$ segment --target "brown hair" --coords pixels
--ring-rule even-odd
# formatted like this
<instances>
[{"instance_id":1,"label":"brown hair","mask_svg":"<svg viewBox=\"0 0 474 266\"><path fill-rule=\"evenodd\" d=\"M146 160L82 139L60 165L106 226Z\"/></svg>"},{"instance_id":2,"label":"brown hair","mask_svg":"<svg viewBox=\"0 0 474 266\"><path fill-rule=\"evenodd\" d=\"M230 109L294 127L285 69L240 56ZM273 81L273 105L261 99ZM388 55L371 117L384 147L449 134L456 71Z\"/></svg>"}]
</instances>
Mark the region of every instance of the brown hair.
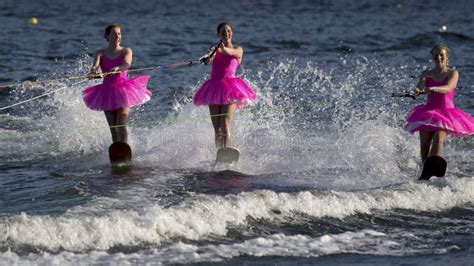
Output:
<instances>
[{"instance_id":1,"label":"brown hair","mask_svg":"<svg viewBox=\"0 0 474 266\"><path fill-rule=\"evenodd\" d=\"M107 37L110 33L112 29L117 28L121 29L120 28L120 25L119 25L115 23L111 24L110 24L106 26L104 33L104 37L107 38Z\"/></svg>"},{"instance_id":2,"label":"brown hair","mask_svg":"<svg viewBox=\"0 0 474 266\"><path fill-rule=\"evenodd\" d=\"M229 22L224 22L220 23L217 27L217 34L221 33L220 32L220 29L224 27L225 26L229 26L231 29L232 27Z\"/></svg>"}]
</instances>

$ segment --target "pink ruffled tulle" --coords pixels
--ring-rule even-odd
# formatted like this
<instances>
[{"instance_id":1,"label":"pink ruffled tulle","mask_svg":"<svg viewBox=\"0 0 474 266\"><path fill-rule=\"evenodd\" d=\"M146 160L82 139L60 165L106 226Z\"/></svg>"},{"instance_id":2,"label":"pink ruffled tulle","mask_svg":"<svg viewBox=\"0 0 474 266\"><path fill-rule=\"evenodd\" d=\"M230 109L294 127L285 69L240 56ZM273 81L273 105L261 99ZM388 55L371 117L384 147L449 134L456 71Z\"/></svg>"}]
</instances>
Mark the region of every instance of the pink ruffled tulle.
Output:
<instances>
[{"instance_id":1,"label":"pink ruffled tulle","mask_svg":"<svg viewBox=\"0 0 474 266\"><path fill-rule=\"evenodd\" d=\"M130 107L142 104L150 100L152 93L147 88L147 84L150 77L146 75L142 76L139 76L128 79L122 73L116 77L110 76L105 77L104 83L86 88L83 92L83 98L85 103L90 109L104 111L110 111L125 107ZM110 82L108 82L107 78L111 78Z\"/></svg>"},{"instance_id":2,"label":"pink ruffled tulle","mask_svg":"<svg viewBox=\"0 0 474 266\"><path fill-rule=\"evenodd\" d=\"M454 136L461 137L470 135L474 133L474 118L460 109L458 108L437 108L435 109L426 107L426 105L418 105L411 110L408 115L406 128L409 132L413 133L417 131L430 131L445 130L450 134Z\"/></svg>"},{"instance_id":3,"label":"pink ruffled tulle","mask_svg":"<svg viewBox=\"0 0 474 266\"><path fill-rule=\"evenodd\" d=\"M239 62L236 57L221 53L222 52L217 52L212 62L212 67L211 78L204 83L194 96L193 101L195 105L224 105L236 102L236 108L241 108L251 101L256 100L256 94L248 84L243 80L235 76L236 71L239 65Z\"/></svg>"},{"instance_id":4,"label":"pink ruffled tulle","mask_svg":"<svg viewBox=\"0 0 474 266\"><path fill-rule=\"evenodd\" d=\"M206 81L201 87L195 95L193 101L195 105L223 105L235 102L237 108L242 108L251 101L254 101L256 98L256 94L248 84L240 78L236 77L231 78L217 79L211 79Z\"/></svg>"},{"instance_id":5,"label":"pink ruffled tulle","mask_svg":"<svg viewBox=\"0 0 474 266\"><path fill-rule=\"evenodd\" d=\"M454 102L455 88L452 88L449 92L445 93L432 92L427 95L427 100L426 104L416 106L409 112L407 120L406 128L409 132L413 133L417 131L434 131L445 130L451 135L459 137L470 135L474 133L474 118L460 109L454 106ZM448 84L447 77L440 81L436 81L429 74L426 78L425 86L428 87L444 86Z\"/></svg>"}]
</instances>

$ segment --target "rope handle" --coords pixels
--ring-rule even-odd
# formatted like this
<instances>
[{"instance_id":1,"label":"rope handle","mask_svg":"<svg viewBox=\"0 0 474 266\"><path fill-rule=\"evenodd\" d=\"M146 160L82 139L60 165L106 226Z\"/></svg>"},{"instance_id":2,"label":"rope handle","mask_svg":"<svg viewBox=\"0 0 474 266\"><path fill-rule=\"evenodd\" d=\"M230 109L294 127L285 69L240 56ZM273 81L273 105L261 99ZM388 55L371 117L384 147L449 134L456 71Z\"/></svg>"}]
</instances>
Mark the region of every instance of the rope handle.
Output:
<instances>
[{"instance_id":1,"label":"rope handle","mask_svg":"<svg viewBox=\"0 0 474 266\"><path fill-rule=\"evenodd\" d=\"M392 97L408 97L414 99L416 99L416 96L411 92L405 91L403 92L394 92L392 93ZM427 93L424 91L420 91L418 95L422 95Z\"/></svg>"}]
</instances>

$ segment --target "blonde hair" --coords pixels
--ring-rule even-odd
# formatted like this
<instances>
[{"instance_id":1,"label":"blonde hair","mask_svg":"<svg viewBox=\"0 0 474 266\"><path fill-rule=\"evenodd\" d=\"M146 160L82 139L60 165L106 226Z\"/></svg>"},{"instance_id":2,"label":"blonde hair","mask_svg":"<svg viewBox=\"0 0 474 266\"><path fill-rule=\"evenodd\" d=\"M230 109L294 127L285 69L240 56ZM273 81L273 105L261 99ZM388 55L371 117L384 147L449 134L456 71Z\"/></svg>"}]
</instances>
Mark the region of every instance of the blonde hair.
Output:
<instances>
[{"instance_id":1,"label":"blonde hair","mask_svg":"<svg viewBox=\"0 0 474 266\"><path fill-rule=\"evenodd\" d=\"M435 45L431 48L430 52L431 54L436 50L445 50L449 56L449 49L447 45L440 43Z\"/></svg>"},{"instance_id":2,"label":"blonde hair","mask_svg":"<svg viewBox=\"0 0 474 266\"><path fill-rule=\"evenodd\" d=\"M440 43L435 45L431 48L430 53L432 55L434 54L432 53L436 50L440 50L438 51L445 50L446 52L446 54L448 57L446 61L446 66L450 65L449 64L449 49L447 45Z\"/></svg>"}]
</instances>

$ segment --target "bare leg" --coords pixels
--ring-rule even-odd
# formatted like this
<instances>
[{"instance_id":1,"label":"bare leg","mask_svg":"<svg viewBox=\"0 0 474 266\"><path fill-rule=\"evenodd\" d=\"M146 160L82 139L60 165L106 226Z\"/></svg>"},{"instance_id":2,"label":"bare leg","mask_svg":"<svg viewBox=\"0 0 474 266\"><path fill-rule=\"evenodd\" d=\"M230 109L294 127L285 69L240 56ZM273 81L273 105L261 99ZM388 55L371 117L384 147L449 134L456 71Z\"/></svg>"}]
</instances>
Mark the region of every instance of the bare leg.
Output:
<instances>
[{"instance_id":1,"label":"bare leg","mask_svg":"<svg viewBox=\"0 0 474 266\"><path fill-rule=\"evenodd\" d=\"M128 120L128 116L130 109L131 108L122 108L112 111L106 111L104 112L111 131L112 139L113 142L121 141L127 143L128 139L128 135L127 131L126 126Z\"/></svg>"},{"instance_id":2,"label":"bare leg","mask_svg":"<svg viewBox=\"0 0 474 266\"><path fill-rule=\"evenodd\" d=\"M435 132L429 131L420 131L420 152L423 165L427 158L430 153L431 144L432 142L433 136Z\"/></svg>"},{"instance_id":3,"label":"bare leg","mask_svg":"<svg viewBox=\"0 0 474 266\"><path fill-rule=\"evenodd\" d=\"M128 134L126 126L128 121L128 117L130 110L129 106L124 108L121 108L117 110L116 124L118 126L117 130L118 136L118 141L122 141L123 142L128 143Z\"/></svg>"},{"instance_id":4,"label":"bare leg","mask_svg":"<svg viewBox=\"0 0 474 266\"><path fill-rule=\"evenodd\" d=\"M117 142L118 140L118 131L116 127L115 128L116 123L117 111L115 110L113 111L104 111L110 130L112 136L112 140L113 142Z\"/></svg>"},{"instance_id":5,"label":"bare leg","mask_svg":"<svg viewBox=\"0 0 474 266\"><path fill-rule=\"evenodd\" d=\"M226 114L223 116L221 116L220 122L221 132L223 133L224 137L224 142L223 146L226 148L231 146L232 144L232 140L231 127L234 113L236 108L236 103L232 103L227 105L222 106L222 114Z\"/></svg>"},{"instance_id":6,"label":"bare leg","mask_svg":"<svg viewBox=\"0 0 474 266\"><path fill-rule=\"evenodd\" d=\"M220 117L221 111L221 106L219 105L209 105L209 108L212 122L215 134L215 145L217 149L221 148L222 146L223 139L221 138L223 137L220 126L220 122L221 116Z\"/></svg>"},{"instance_id":7,"label":"bare leg","mask_svg":"<svg viewBox=\"0 0 474 266\"><path fill-rule=\"evenodd\" d=\"M430 151L430 156L435 156L433 155L442 156L444 147L444 143L448 135L446 131L439 131L435 132L433 137L431 150Z\"/></svg>"}]
</instances>

